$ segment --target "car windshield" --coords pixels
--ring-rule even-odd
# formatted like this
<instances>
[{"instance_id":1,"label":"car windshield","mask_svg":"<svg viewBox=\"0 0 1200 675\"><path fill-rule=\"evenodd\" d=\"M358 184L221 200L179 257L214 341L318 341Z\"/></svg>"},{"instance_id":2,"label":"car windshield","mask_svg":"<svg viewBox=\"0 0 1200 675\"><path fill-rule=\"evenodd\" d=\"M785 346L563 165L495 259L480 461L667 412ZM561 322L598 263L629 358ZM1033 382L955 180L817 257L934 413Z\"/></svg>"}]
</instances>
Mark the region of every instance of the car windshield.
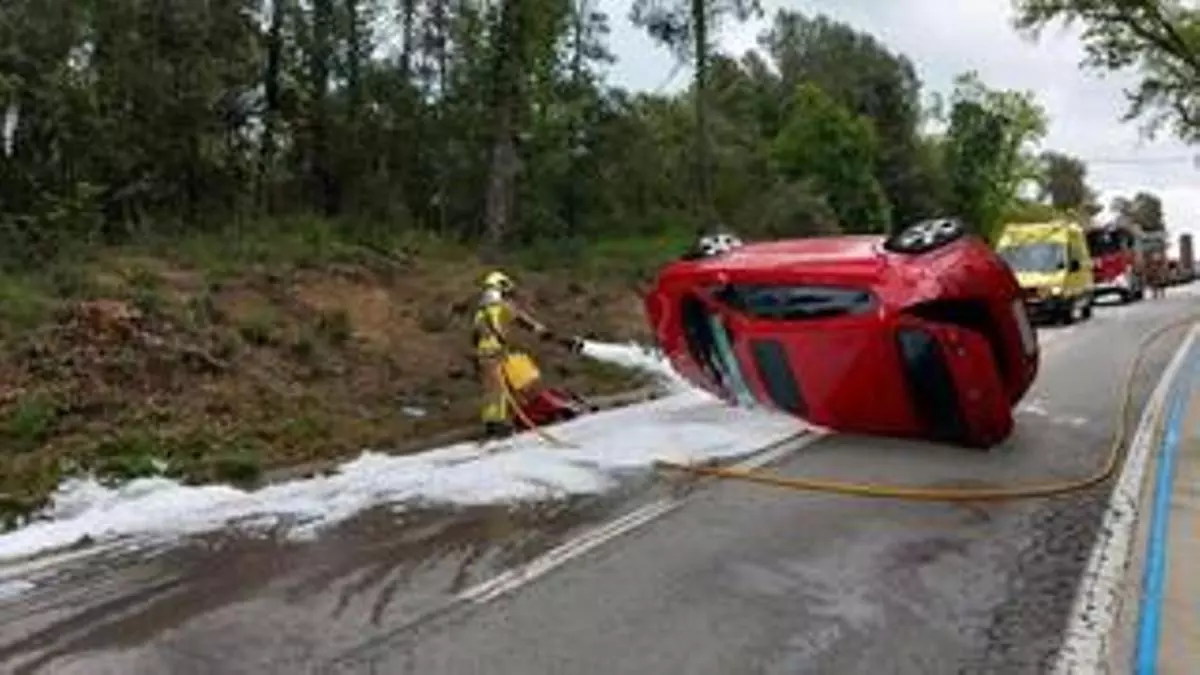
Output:
<instances>
[{"instance_id":1,"label":"car windshield","mask_svg":"<svg viewBox=\"0 0 1200 675\"><path fill-rule=\"evenodd\" d=\"M1126 248L1127 244L1127 238L1122 232L1116 231L1095 231L1087 234L1087 242L1089 251L1093 257L1098 257L1120 252Z\"/></svg>"},{"instance_id":2,"label":"car windshield","mask_svg":"<svg viewBox=\"0 0 1200 675\"><path fill-rule=\"evenodd\" d=\"M1064 247L1060 244L1050 243L1033 243L1012 246L1001 249L999 253L1014 270L1026 272L1051 272L1065 267Z\"/></svg>"}]
</instances>

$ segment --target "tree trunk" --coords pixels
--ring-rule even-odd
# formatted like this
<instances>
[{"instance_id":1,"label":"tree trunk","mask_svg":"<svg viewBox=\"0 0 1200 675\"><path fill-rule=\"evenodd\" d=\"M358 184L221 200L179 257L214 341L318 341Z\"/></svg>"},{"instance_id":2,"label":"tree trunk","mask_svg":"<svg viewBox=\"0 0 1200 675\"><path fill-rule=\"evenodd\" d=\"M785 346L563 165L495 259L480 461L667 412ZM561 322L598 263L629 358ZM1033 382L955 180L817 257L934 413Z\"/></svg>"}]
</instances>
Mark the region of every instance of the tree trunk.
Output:
<instances>
[{"instance_id":1,"label":"tree trunk","mask_svg":"<svg viewBox=\"0 0 1200 675\"><path fill-rule=\"evenodd\" d=\"M264 125L258 164L258 208L269 213L275 212L272 196L272 175L276 149L276 137L280 111L280 80L283 48L282 31L288 0L274 0L270 26L267 39L267 51L266 68L264 74L265 106L263 122Z\"/></svg>"},{"instance_id":2,"label":"tree trunk","mask_svg":"<svg viewBox=\"0 0 1200 675\"><path fill-rule=\"evenodd\" d=\"M495 45L496 53L493 69L493 107L494 117L492 158L486 193L484 244L488 252L497 252L510 232L515 194L515 181L519 168L514 136L517 109L521 92L520 81L522 74L523 0L505 0L501 13Z\"/></svg>"},{"instance_id":3,"label":"tree trunk","mask_svg":"<svg viewBox=\"0 0 1200 675\"><path fill-rule=\"evenodd\" d=\"M699 227L702 229L710 225L715 216L712 197L711 174L711 157L707 118L708 66L708 30L705 0L692 0L692 17L695 29L695 56L696 62L694 103L696 120L697 184L700 198L701 220Z\"/></svg>"},{"instance_id":4,"label":"tree trunk","mask_svg":"<svg viewBox=\"0 0 1200 675\"><path fill-rule=\"evenodd\" d=\"M315 0L313 8L313 23L314 45L311 60L311 117L312 141L310 169L319 207L324 215L331 217L337 215L340 202L337 183L331 163L330 131L328 101L328 83L333 55L333 38L331 31L334 14L332 0Z\"/></svg>"},{"instance_id":5,"label":"tree trunk","mask_svg":"<svg viewBox=\"0 0 1200 675\"><path fill-rule=\"evenodd\" d=\"M442 159L434 162L436 205L439 232L444 236L449 233L449 223L447 205L448 198L447 171L446 162L448 143L445 125L445 110L449 100L447 96L449 73L448 56L450 36L448 26L448 0L433 0L431 11L431 19L433 24L435 59L437 66L436 83L440 104L434 107L434 121L437 132L437 145Z\"/></svg>"},{"instance_id":6,"label":"tree trunk","mask_svg":"<svg viewBox=\"0 0 1200 675\"><path fill-rule=\"evenodd\" d=\"M402 0L402 33L403 45L401 55L401 70L405 81L409 81L412 74L412 60L414 36L414 18L416 7L416 0Z\"/></svg>"},{"instance_id":7,"label":"tree trunk","mask_svg":"<svg viewBox=\"0 0 1200 675\"><path fill-rule=\"evenodd\" d=\"M568 236L576 235L578 228L579 202L578 186L580 165L578 149L581 111L576 107L582 99L584 84L584 48L585 34L590 7L588 0L576 0L573 27L571 65L572 99L571 104L574 109L568 127L568 149L569 165L565 199L565 223Z\"/></svg>"}]
</instances>

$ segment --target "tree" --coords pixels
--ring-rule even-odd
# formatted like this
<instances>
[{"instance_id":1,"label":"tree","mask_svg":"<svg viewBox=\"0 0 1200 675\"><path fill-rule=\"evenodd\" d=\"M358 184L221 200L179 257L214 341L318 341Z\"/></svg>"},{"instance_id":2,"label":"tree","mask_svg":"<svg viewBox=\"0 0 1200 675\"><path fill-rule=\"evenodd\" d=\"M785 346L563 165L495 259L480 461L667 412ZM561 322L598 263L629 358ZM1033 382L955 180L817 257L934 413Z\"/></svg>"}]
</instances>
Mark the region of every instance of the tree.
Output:
<instances>
[{"instance_id":1,"label":"tree","mask_svg":"<svg viewBox=\"0 0 1200 675\"><path fill-rule=\"evenodd\" d=\"M1081 215L1090 215L1100 209L1096 205L1096 193L1087 185L1087 165L1080 159L1060 152L1046 151L1040 157L1039 196L1043 199L1049 199L1050 205L1060 211L1072 212Z\"/></svg>"},{"instance_id":2,"label":"tree","mask_svg":"<svg viewBox=\"0 0 1200 675\"><path fill-rule=\"evenodd\" d=\"M771 57L780 74L779 90L782 101L801 81L816 84L842 105L869 120L876 130L879 146L876 175L892 206L897 224L909 223L939 211L940 205L929 200L931 176L922 172L923 167L918 157L919 92L920 84L910 60L892 52L872 36L821 15L811 18L794 11L781 10L776 14L772 28L759 37L759 43Z\"/></svg>"},{"instance_id":3,"label":"tree","mask_svg":"<svg viewBox=\"0 0 1200 675\"><path fill-rule=\"evenodd\" d=\"M1161 199L1155 194L1141 190L1131 199L1118 198L1114 200L1114 208L1119 214L1128 218L1144 230L1150 232L1157 232L1164 231L1166 227Z\"/></svg>"},{"instance_id":4,"label":"tree","mask_svg":"<svg viewBox=\"0 0 1200 675\"><path fill-rule=\"evenodd\" d=\"M1129 107L1122 121L1146 118L1144 130L1152 135L1165 124L1170 123L1179 137L1190 142L1200 141L1200 10L1194 4L1186 5L1179 0L1014 0L1016 28L1035 40L1049 24L1060 21L1069 25L1080 25L1086 53L1083 66L1101 70L1139 69L1141 80L1133 91L1127 92Z\"/></svg>"},{"instance_id":5,"label":"tree","mask_svg":"<svg viewBox=\"0 0 1200 675\"><path fill-rule=\"evenodd\" d=\"M485 3L448 0L214 0L208 2L9 0L0 14L0 111L7 143L0 155L0 265L28 265L76 247L180 236L233 225L250 232L298 216L356 238L420 228L503 252L538 240L589 239L702 229L718 217L737 228L774 237L882 229L954 207L992 223L1034 165L1029 145L1039 136L1037 106L1016 93L960 86L946 139L920 134L919 80L909 61L871 36L826 18L781 12L757 52L721 55L712 46L723 21L745 19L760 12L753 0L638 0L634 14L650 34L696 65L696 82L684 95L632 93L604 83L607 22L596 0L503 0Z\"/></svg>"},{"instance_id":6,"label":"tree","mask_svg":"<svg viewBox=\"0 0 1200 675\"><path fill-rule=\"evenodd\" d=\"M667 46L682 59L693 57L694 69L693 99L695 108L696 140L696 170L698 191L704 219L715 220L711 179L711 151L707 118L708 66L713 37L720 28L720 21L728 15L741 22L762 14L760 0L635 0L630 17L634 24L644 27L653 38Z\"/></svg>"},{"instance_id":7,"label":"tree","mask_svg":"<svg viewBox=\"0 0 1200 675\"><path fill-rule=\"evenodd\" d=\"M1001 227L1004 212L1016 200L1023 185L1037 177L1036 159L1031 147L1046 134L1046 115L1031 93L988 89L978 78L977 73L969 72L958 76L950 101L949 127L945 138L946 166L950 185L952 208L972 225L980 235L991 240Z\"/></svg>"},{"instance_id":8,"label":"tree","mask_svg":"<svg viewBox=\"0 0 1200 675\"><path fill-rule=\"evenodd\" d=\"M878 147L878 141L871 123L865 118L852 113L815 85L800 84L790 104L791 116L775 140L773 151L775 160L782 174L792 180L810 179L827 196L829 205L837 216L843 230L860 233L883 232L890 226L890 208L875 175Z\"/></svg>"}]
</instances>

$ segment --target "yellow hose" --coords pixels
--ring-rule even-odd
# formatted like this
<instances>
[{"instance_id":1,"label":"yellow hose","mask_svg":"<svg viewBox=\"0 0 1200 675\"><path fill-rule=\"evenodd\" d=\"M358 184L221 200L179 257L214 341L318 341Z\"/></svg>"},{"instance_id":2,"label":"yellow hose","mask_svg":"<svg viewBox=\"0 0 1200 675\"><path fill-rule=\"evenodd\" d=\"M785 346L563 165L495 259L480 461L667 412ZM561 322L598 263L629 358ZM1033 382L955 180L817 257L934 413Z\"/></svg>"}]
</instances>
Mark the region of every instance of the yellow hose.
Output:
<instances>
[{"instance_id":1,"label":"yellow hose","mask_svg":"<svg viewBox=\"0 0 1200 675\"><path fill-rule=\"evenodd\" d=\"M1152 343L1167 332L1196 321L1200 315L1192 315L1187 318L1172 322L1150 333L1138 344L1138 352L1125 377L1122 387L1124 393L1117 423L1105 464L1096 472L1082 478L1057 482L996 488L934 488L875 483L850 482L786 476L763 470L691 465L662 461L655 463L660 468L725 479L732 479L796 490L876 498L887 498L911 501L957 502L1008 501L1054 496L1086 489L1104 482L1114 474L1123 458L1130 410L1133 404L1134 379Z\"/></svg>"}]
</instances>

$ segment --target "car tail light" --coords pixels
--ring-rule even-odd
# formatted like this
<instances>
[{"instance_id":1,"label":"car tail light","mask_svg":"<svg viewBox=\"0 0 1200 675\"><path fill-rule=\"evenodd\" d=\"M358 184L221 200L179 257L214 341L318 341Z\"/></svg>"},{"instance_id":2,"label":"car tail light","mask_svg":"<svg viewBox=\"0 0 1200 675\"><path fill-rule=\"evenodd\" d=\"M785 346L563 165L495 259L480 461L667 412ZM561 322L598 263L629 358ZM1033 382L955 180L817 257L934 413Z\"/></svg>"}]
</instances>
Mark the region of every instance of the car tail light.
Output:
<instances>
[{"instance_id":1,"label":"car tail light","mask_svg":"<svg viewBox=\"0 0 1200 675\"><path fill-rule=\"evenodd\" d=\"M1038 351L1038 343L1036 334L1031 324L1026 307L1022 299L1018 298L1012 302L1011 308L1014 319L1017 325L1024 353L1030 357Z\"/></svg>"}]
</instances>

